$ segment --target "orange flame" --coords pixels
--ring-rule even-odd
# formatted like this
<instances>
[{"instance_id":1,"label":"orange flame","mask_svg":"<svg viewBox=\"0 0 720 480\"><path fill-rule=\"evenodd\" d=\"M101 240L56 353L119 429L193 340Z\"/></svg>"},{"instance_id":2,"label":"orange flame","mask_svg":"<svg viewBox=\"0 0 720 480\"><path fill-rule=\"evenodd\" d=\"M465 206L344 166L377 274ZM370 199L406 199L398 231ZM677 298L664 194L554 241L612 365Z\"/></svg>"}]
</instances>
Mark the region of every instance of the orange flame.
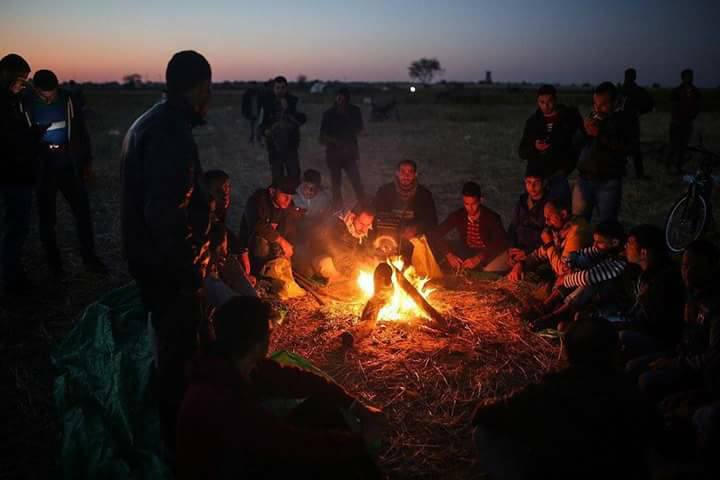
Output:
<instances>
[{"instance_id":1,"label":"orange flame","mask_svg":"<svg viewBox=\"0 0 720 480\"><path fill-rule=\"evenodd\" d=\"M396 275L400 274L405 276L424 298L428 299L434 289L426 288L429 278L417 276L412 266L408 267L403 273L402 270L404 263L400 256L388 259L388 263L394 266L398 270L395 270L392 277L393 289L393 294L391 299L386 306L382 308L377 320L396 321L408 320L418 317L423 317L427 318L426 314L418 307L413 299L405 293L398 284ZM366 298L369 299L374 293L373 272L361 269L358 276L357 283Z\"/></svg>"}]
</instances>

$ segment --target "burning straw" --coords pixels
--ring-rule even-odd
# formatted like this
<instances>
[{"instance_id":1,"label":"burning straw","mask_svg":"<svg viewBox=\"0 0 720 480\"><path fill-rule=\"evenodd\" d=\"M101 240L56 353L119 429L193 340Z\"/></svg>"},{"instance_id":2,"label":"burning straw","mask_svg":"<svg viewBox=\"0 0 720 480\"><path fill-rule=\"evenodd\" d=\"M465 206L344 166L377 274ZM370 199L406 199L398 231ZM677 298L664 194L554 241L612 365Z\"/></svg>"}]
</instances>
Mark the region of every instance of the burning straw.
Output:
<instances>
[{"instance_id":1,"label":"burning straw","mask_svg":"<svg viewBox=\"0 0 720 480\"><path fill-rule=\"evenodd\" d=\"M433 305L456 326L452 330L444 331L433 328L427 319L416 318L409 321L379 322L368 338L351 349L344 349L338 341L338 335L356 326L364 306L364 299L355 304L330 303L320 307L311 299L305 297L291 302L289 320L273 333L273 349L289 349L307 357L352 393L385 410L391 428L380 459L382 467L395 478L420 477L465 478L478 474L471 438L471 416L477 404L512 392L558 366L559 342L534 335L519 323L519 313L529 293L514 285L499 282L466 284L462 290L438 289L431 297Z\"/></svg>"}]
</instances>

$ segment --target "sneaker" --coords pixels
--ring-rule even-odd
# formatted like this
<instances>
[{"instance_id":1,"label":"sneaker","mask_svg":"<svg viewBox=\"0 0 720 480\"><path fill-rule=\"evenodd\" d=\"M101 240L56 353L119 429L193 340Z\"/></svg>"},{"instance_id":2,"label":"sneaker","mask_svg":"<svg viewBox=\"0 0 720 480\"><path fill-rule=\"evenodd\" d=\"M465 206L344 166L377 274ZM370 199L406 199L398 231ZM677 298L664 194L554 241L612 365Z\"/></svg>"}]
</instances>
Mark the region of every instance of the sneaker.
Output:
<instances>
[{"instance_id":1,"label":"sneaker","mask_svg":"<svg viewBox=\"0 0 720 480\"><path fill-rule=\"evenodd\" d=\"M107 266L101 261L99 257L94 255L83 260L84 265L87 272L96 274L105 275L109 273Z\"/></svg>"}]
</instances>

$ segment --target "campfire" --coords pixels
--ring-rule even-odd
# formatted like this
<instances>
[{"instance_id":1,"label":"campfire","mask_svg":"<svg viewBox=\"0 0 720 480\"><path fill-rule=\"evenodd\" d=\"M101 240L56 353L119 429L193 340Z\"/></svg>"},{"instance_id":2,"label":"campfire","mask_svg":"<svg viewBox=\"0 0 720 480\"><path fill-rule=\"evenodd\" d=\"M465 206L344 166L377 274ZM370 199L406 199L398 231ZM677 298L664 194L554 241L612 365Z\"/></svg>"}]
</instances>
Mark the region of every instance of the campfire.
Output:
<instances>
[{"instance_id":1,"label":"campfire","mask_svg":"<svg viewBox=\"0 0 720 480\"><path fill-rule=\"evenodd\" d=\"M431 318L401 286L398 281L398 275L403 275L424 299L428 300L434 289L426 287L430 278L416 276L415 269L411 266L404 270L404 260L398 256L387 260L388 264L393 267L391 278L392 291L387 302L380 310L377 317L377 321L410 321L418 317ZM360 270L357 280L357 284L367 301L373 297L375 293L374 273L367 270Z\"/></svg>"},{"instance_id":2,"label":"campfire","mask_svg":"<svg viewBox=\"0 0 720 480\"><path fill-rule=\"evenodd\" d=\"M411 266L403 271L404 264L400 257L394 257L385 262L378 265L372 273L368 271L361 271L358 277L357 284L366 298L366 302L361 314L359 323L350 330L343 333L341 339L344 346L349 347L367 337L374 331L378 321L401 321L408 322L418 318L424 318L430 321L436 328L444 329L448 326L445 318L427 301L434 289L427 288L428 279L417 276Z\"/></svg>"}]
</instances>

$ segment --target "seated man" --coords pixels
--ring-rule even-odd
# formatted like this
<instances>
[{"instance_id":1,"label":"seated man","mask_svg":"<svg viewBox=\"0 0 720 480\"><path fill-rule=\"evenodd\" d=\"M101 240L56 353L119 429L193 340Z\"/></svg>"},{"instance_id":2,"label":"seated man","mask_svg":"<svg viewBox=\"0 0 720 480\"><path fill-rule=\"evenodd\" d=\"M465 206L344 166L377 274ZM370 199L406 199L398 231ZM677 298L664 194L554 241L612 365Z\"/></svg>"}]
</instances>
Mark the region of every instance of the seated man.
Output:
<instances>
[{"instance_id":1,"label":"seated man","mask_svg":"<svg viewBox=\"0 0 720 480\"><path fill-rule=\"evenodd\" d=\"M350 211L342 212L336 217L331 219L314 232L304 256L306 266L300 271L306 271L331 283L351 276L356 267L369 257L369 251L367 237L372 228L375 217L375 211L369 203L361 202Z\"/></svg>"},{"instance_id":2,"label":"seated man","mask_svg":"<svg viewBox=\"0 0 720 480\"><path fill-rule=\"evenodd\" d=\"M354 475L364 478L380 478L380 473L367 452L366 442L376 442L382 417L381 410L363 405L337 385L320 376L292 367L284 367L267 357L270 339L269 322L272 312L270 305L255 297L235 297L217 310L214 323L216 339L207 352L196 357L188 367L188 386L179 412L177 424L177 474L179 479L220 478L344 478ZM272 413L269 400L284 400L288 403L298 399L306 399L286 416ZM355 434L346 424L345 418L352 419L359 432Z\"/></svg>"},{"instance_id":3,"label":"seated man","mask_svg":"<svg viewBox=\"0 0 720 480\"><path fill-rule=\"evenodd\" d=\"M292 258L294 251L294 243L297 226L301 214L294 204L291 196L296 193L296 184L290 177L281 177L268 188L257 190L248 200L241 224L239 238L250 250L253 271L258 272L266 262L275 258Z\"/></svg>"},{"instance_id":4,"label":"seated man","mask_svg":"<svg viewBox=\"0 0 720 480\"><path fill-rule=\"evenodd\" d=\"M534 163L529 163L526 170L524 183L526 193L522 194L513 212L513 216L508 228L508 235L511 247L508 253L508 257L511 265L530 254L542 245L540 237L545 225L544 208L547 198L543 183L543 172L541 167Z\"/></svg>"},{"instance_id":5,"label":"seated man","mask_svg":"<svg viewBox=\"0 0 720 480\"><path fill-rule=\"evenodd\" d=\"M644 453L650 442L652 411L630 382L614 366L617 350L617 335L608 321L583 319L572 324L566 334L564 350L569 366L562 370L545 375L539 383L530 385L510 396L479 406L474 416L474 439L484 466L492 478L515 479L599 479L620 478L649 479Z\"/></svg>"},{"instance_id":6,"label":"seated man","mask_svg":"<svg viewBox=\"0 0 720 480\"><path fill-rule=\"evenodd\" d=\"M615 306L623 302L622 289L608 282L619 278L625 269L627 262L622 255L625 238L624 229L618 222L605 222L596 226L593 236L593 246L570 253L566 260L570 271L557 276L554 289L551 295L545 302L545 307L553 311L534 320L531 324L534 329L550 328L555 326L563 320L567 313L576 313L592 302L595 307ZM556 305L561 300L560 307Z\"/></svg>"},{"instance_id":7,"label":"seated man","mask_svg":"<svg viewBox=\"0 0 720 480\"><path fill-rule=\"evenodd\" d=\"M507 270L507 235L503 227L501 219L497 213L482 205L483 199L480 186L474 182L468 182L463 186L462 193L464 207L452 212L437 228L431 235L431 241L437 254L435 258L445 258L449 266L455 271L466 270L476 270L490 272L499 272ZM460 238L460 242L448 243L445 237L452 231L456 232Z\"/></svg>"},{"instance_id":8,"label":"seated man","mask_svg":"<svg viewBox=\"0 0 720 480\"><path fill-rule=\"evenodd\" d=\"M622 327L619 336L622 348L626 355L636 357L654 352L672 350L680 342L683 326L684 288L679 270L670 257L666 248L664 232L661 228L651 225L640 225L631 230L627 239L625 252L628 263L639 266L640 272L634 287L634 304L622 317Z\"/></svg>"},{"instance_id":9,"label":"seated man","mask_svg":"<svg viewBox=\"0 0 720 480\"><path fill-rule=\"evenodd\" d=\"M377 213L375 227L375 245L389 254L401 254L408 259L412 252L412 245L409 240L429 232L436 228L438 222L435 203L431 191L417 182L417 164L412 160L405 159L399 162L396 168L394 182L383 185L379 188L374 201L375 209Z\"/></svg>"},{"instance_id":10,"label":"seated man","mask_svg":"<svg viewBox=\"0 0 720 480\"><path fill-rule=\"evenodd\" d=\"M542 245L525 258L521 255L515 257L515 262L508 277L511 281L517 281L523 279L526 272L537 269L541 266L548 265L556 276L562 276L569 271L567 260L571 253L575 252L592 244L592 231L590 226L584 218L570 216L570 207L565 201L559 199L549 199L544 206L545 228L541 233L541 239Z\"/></svg>"},{"instance_id":11,"label":"seated man","mask_svg":"<svg viewBox=\"0 0 720 480\"><path fill-rule=\"evenodd\" d=\"M654 398L658 400L669 393L701 387L704 381L708 383L717 382L720 377L720 293L717 282L720 253L717 247L708 241L702 239L694 242L688 246L683 256L681 270L683 281L686 286L687 298L685 309L685 330L676 354L658 354L634 360L628 364L628 369L631 373L641 371L644 365L649 365L649 371L639 376L639 387Z\"/></svg>"},{"instance_id":12,"label":"seated man","mask_svg":"<svg viewBox=\"0 0 720 480\"><path fill-rule=\"evenodd\" d=\"M206 294L210 305L219 306L231 296L236 295L257 295L254 288L257 279L251 274L249 257L247 247L242 244L236 234L226 226L226 220L231 201L230 196L231 186L228 174L221 170L209 170L204 173L202 184L209 196L210 202L210 227L208 235L209 239L210 256L207 275L204 280Z\"/></svg>"},{"instance_id":13,"label":"seated man","mask_svg":"<svg viewBox=\"0 0 720 480\"><path fill-rule=\"evenodd\" d=\"M296 193L293 197L293 201L296 207L304 211L304 222L311 226L316 223L323 220L330 213L332 200L329 192L322 186L322 177L319 171L312 169L307 169L303 175L303 181L298 188Z\"/></svg>"}]
</instances>

